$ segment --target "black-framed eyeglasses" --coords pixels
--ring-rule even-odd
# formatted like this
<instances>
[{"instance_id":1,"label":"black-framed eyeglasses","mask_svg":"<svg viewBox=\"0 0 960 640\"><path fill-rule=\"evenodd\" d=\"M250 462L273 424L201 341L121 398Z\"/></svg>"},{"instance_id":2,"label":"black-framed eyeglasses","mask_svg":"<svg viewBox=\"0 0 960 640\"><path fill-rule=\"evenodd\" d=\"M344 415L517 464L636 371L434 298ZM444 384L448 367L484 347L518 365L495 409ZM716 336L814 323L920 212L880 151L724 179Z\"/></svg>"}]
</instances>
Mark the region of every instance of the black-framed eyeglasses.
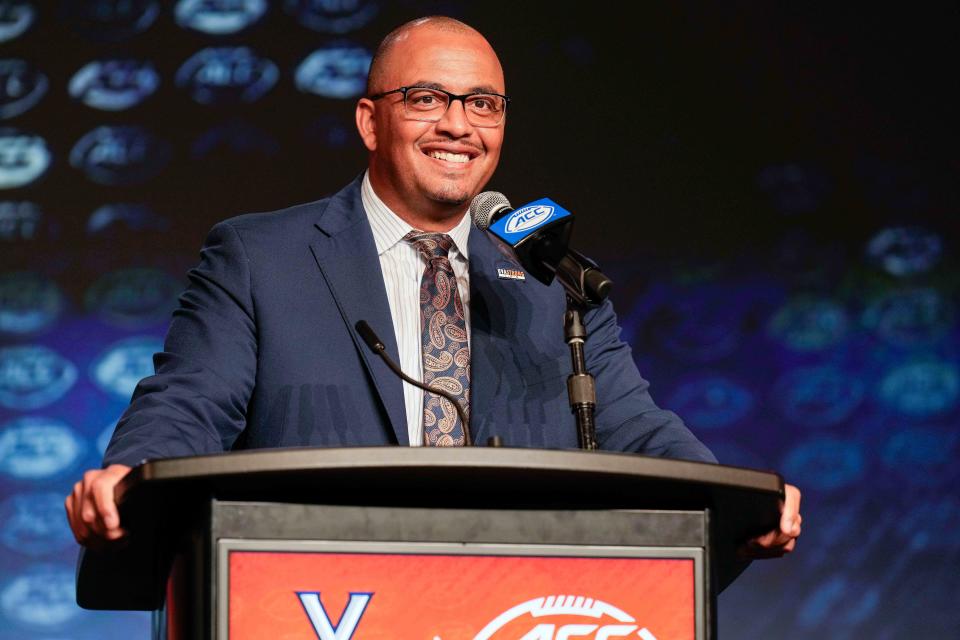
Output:
<instances>
[{"instance_id":1,"label":"black-framed eyeglasses","mask_svg":"<svg viewBox=\"0 0 960 640\"><path fill-rule=\"evenodd\" d=\"M437 122L443 117L452 102L461 100L465 112L467 121L475 127L496 127L502 122L510 98L504 95L493 93L473 93L457 95L442 89L417 86L403 86L396 89L368 96L370 100L378 100L386 96L397 93L402 93L405 113L407 118L420 121Z\"/></svg>"}]
</instances>

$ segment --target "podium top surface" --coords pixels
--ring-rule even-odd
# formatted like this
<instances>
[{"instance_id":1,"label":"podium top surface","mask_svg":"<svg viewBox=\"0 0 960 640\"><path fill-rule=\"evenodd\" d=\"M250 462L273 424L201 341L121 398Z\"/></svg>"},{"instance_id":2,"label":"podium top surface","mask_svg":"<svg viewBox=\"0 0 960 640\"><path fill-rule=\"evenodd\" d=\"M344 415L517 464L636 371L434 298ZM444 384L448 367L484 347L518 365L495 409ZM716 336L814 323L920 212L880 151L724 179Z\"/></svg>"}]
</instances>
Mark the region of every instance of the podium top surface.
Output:
<instances>
[{"instance_id":1,"label":"podium top surface","mask_svg":"<svg viewBox=\"0 0 960 640\"><path fill-rule=\"evenodd\" d=\"M149 461L135 468L117 487L117 500L133 499L143 488L189 483L194 491L202 486L215 493L225 491L232 493L263 490L268 479L270 492L278 492L292 479L300 489L312 479L367 480L381 491L400 491L405 483L416 484L423 478L453 480L463 475L473 482L509 482L511 491L523 494L543 483L577 485L596 490L613 481L623 490L624 485L655 483L676 486L693 485L711 491L737 491L782 498L783 482L779 475L770 472L727 466L620 453L506 448L449 448L359 447L326 449L306 448L258 450ZM362 490L364 482L350 486L354 490ZM387 476L392 484L385 486L379 483ZM517 486L518 481L529 483Z\"/></svg>"},{"instance_id":2,"label":"podium top surface","mask_svg":"<svg viewBox=\"0 0 960 640\"><path fill-rule=\"evenodd\" d=\"M344 505L473 509L601 509L710 510L721 587L734 578L745 565L735 559L736 545L777 525L784 481L775 473L740 468L619 453L503 448L426 448L380 447L326 449L271 449L149 461L134 468L115 488L122 519L132 534L130 544L121 551L85 552L78 573L78 600L82 606L94 608L154 608L161 601L166 573L158 564L172 539L166 534L158 539L150 532L173 531L196 517L197 507L211 499ZM438 483L456 490L436 492Z\"/></svg>"}]
</instances>

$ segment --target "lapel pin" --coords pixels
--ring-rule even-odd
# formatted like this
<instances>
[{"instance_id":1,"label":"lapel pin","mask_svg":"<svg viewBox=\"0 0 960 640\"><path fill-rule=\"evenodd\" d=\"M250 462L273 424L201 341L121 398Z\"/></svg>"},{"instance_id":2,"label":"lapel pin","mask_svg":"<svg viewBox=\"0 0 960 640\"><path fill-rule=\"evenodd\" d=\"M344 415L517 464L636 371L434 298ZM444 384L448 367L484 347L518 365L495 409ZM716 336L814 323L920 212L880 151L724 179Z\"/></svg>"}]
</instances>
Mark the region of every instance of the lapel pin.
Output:
<instances>
[{"instance_id":1,"label":"lapel pin","mask_svg":"<svg viewBox=\"0 0 960 640\"><path fill-rule=\"evenodd\" d=\"M517 268L514 264L504 262L497 265L497 275L499 279L521 281L525 281L526 277L524 271Z\"/></svg>"}]
</instances>

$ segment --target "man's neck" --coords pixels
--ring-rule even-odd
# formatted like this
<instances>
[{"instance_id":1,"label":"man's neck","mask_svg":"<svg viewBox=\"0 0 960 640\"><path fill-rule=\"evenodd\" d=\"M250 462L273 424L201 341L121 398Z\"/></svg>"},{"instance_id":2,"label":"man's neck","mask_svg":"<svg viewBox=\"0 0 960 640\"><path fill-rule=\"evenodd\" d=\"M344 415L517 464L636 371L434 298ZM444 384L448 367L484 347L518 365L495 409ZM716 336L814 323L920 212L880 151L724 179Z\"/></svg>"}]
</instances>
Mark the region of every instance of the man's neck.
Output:
<instances>
[{"instance_id":1,"label":"man's neck","mask_svg":"<svg viewBox=\"0 0 960 640\"><path fill-rule=\"evenodd\" d=\"M398 217L415 229L428 232L447 233L460 223L467 211L467 206L462 204L458 205L426 201L418 207L411 207L408 203L393 197L393 191L378 185L373 175L369 174L371 187L378 198Z\"/></svg>"}]
</instances>

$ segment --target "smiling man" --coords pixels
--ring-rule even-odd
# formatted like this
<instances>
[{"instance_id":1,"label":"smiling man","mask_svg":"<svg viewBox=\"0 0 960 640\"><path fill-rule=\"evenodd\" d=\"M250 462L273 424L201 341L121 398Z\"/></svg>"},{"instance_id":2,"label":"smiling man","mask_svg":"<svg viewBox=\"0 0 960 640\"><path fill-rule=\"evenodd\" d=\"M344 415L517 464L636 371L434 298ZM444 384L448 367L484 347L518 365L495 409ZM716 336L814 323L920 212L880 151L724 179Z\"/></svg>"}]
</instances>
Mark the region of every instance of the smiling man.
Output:
<instances>
[{"instance_id":1,"label":"smiling man","mask_svg":"<svg viewBox=\"0 0 960 640\"><path fill-rule=\"evenodd\" d=\"M281 211L240 216L218 224L211 232L172 322L163 351L155 356L156 374L141 381L111 440L102 469L87 472L65 501L71 526L79 543L95 546L125 535L113 499L113 486L141 460L255 448L305 446L456 446L498 435L507 447L577 448L577 432L567 404L565 382L571 367L561 324L566 299L561 285L544 286L534 279L500 278L500 272L523 273L489 236L471 226L467 206L495 172L503 143L508 103L502 67L490 44L472 28L451 18L431 17L404 24L386 37L372 61L367 96L356 104L357 129L369 153L368 171L334 196ZM597 379L597 437L602 449L711 462L715 459L674 414L656 407L620 333L610 302L585 314L587 366ZM450 402L401 382L365 346L354 329L359 320L368 321L406 372L453 394L469 418L465 425ZM750 542L743 551L751 557L779 555L792 550L800 531L799 492L789 486L780 528Z\"/></svg>"}]
</instances>

